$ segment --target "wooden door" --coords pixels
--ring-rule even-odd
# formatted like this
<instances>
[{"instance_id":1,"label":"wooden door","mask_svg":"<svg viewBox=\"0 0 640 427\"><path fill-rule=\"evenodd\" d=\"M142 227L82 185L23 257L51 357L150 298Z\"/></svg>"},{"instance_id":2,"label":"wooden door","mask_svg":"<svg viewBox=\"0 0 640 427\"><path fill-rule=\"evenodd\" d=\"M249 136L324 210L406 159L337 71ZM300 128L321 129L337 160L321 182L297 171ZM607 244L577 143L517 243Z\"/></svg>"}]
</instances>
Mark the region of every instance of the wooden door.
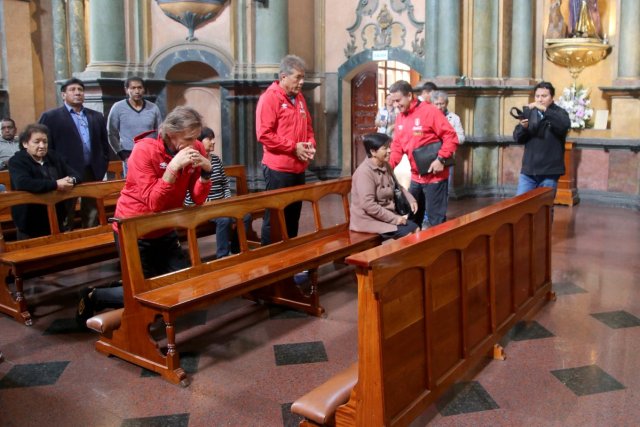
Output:
<instances>
[{"instance_id":1,"label":"wooden door","mask_svg":"<svg viewBox=\"0 0 640 427\"><path fill-rule=\"evenodd\" d=\"M378 109L377 102L377 62L366 63L366 68L352 79L351 84L351 105L352 157L352 172L356 169L359 164L367 157L363 146L361 137L366 134L371 133L376 131L375 118Z\"/></svg>"}]
</instances>

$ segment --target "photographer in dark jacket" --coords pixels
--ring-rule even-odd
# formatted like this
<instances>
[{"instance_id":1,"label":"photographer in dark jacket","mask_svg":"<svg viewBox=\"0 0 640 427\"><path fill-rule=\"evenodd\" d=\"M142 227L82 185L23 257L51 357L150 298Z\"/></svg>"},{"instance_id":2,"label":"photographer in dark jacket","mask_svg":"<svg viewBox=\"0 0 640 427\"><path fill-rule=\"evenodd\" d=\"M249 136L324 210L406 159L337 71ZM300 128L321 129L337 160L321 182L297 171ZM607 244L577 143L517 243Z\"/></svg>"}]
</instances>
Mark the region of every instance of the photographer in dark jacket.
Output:
<instances>
[{"instance_id":1,"label":"photographer in dark jacket","mask_svg":"<svg viewBox=\"0 0 640 427\"><path fill-rule=\"evenodd\" d=\"M535 86L534 95L535 101L529 105L530 113L520 120L513 133L514 140L518 143L525 144L522 166L516 195L522 194L539 187L548 187L553 188L555 192L559 178L565 173L564 156L566 136L571 125L570 119L567 112L552 101L556 91L551 83L543 81Z\"/></svg>"},{"instance_id":2,"label":"photographer in dark jacket","mask_svg":"<svg viewBox=\"0 0 640 427\"><path fill-rule=\"evenodd\" d=\"M62 157L52 151L48 150L48 128L41 124L29 124L20 136L19 140L21 148L9 161L9 170L12 189L26 191L34 193L44 193L55 190L62 191L71 190L75 184L80 182L79 174L68 166ZM12 216L17 228L17 240L27 239L50 234L50 229L46 206L42 205L27 204L12 207ZM65 203L58 203L57 210L59 225L66 216Z\"/></svg>"}]
</instances>

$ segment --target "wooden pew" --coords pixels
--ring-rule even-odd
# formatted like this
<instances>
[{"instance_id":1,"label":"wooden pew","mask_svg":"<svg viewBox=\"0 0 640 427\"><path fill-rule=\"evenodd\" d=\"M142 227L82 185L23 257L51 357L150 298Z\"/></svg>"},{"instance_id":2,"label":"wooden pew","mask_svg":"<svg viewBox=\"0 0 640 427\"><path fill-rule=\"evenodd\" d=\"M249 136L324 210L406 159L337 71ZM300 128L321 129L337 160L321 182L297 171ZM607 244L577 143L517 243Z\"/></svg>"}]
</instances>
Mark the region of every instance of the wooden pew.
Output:
<instances>
[{"instance_id":1,"label":"wooden pew","mask_svg":"<svg viewBox=\"0 0 640 427\"><path fill-rule=\"evenodd\" d=\"M262 300L286 305L320 316L324 311L319 302L317 272L320 265L341 259L350 254L378 245L380 241L379 235L352 232L348 229L350 178L335 180L230 198L195 207L126 219L116 219L118 225L125 307L119 320L113 313L104 313L89 320L86 324L102 333L95 349L107 355L114 355L158 373L170 382L188 385L189 381L180 365L176 340L175 321L178 316L274 284L253 297ZM241 253L213 261L202 261L196 231L199 225L218 217L234 217L239 225L246 214L269 209L276 213L271 218L280 229L286 230L284 223L284 208L295 201L306 201L311 203L315 227L313 231L291 239L284 233L283 240L267 246L251 248L243 226L237 228ZM188 239L187 246L192 267L154 278L144 279L137 243L139 238L153 231L168 228L183 229ZM339 198L342 208L343 221L334 225L325 217L333 213L320 209L325 196ZM164 320L167 339L166 355L149 335L149 325L160 317ZM310 293L305 293L293 284L291 277L302 270L309 270L311 284Z\"/></svg>"},{"instance_id":2,"label":"wooden pew","mask_svg":"<svg viewBox=\"0 0 640 427\"><path fill-rule=\"evenodd\" d=\"M469 378L493 355L498 358L505 358L497 343L517 322L530 316L554 295L551 291L551 225L552 191L541 188L458 218L421 232L349 257L346 262L355 266L358 280L358 354L357 383L348 396L339 386L354 378L347 370L342 374L345 379L334 384L326 383L323 390L313 391L292 404L292 411L307 418L300 425L310 426L324 423L339 426L406 426L457 381ZM331 402L331 394L343 396L343 403L333 415L327 402Z\"/></svg>"},{"instance_id":3,"label":"wooden pew","mask_svg":"<svg viewBox=\"0 0 640 427\"><path fill-rule=\"evenodd\" d=\"M112 173L114 176L114 180L119 180L123 179L123 167L121 161L109 161L107 173ZM11 191L11 184L10 175L8 170L0 171L0 183L5 185L7 191Z\"/></svg>"},{"instance_id":4,"label":"wooden pew","mask_svg":"<svg viewBox=\"0 0 640 427\"><path fill-rule=\"evenodd\" d=\"M0 193L0 211L9 211L12 206L24 204L37 204L46 205L51 229L51 235L18 241L5 241L2 228L0 228L0 275L4 288L0 290L0 311L5 313L28 325L32 324L31 316L28 310L26 298L23 291L23 281L27 278L45 273L59 271L100 261L117 256L111 225L107 221L105 210L106 200L116 199L125 182L121 181L104 181L81 184L66 192L53 191L41 194L19 191ZM77 229L67 232L61 232L56 213L55 204L78 197L96 198L100 226L84 229ZM11 291L6 279L11 276L15 279L15 293Z\"/></svg>"},{"instance_id":5,"label":"wooden pew","mask_svg":"<svg viewBox=\"0 0 640 427\"><path fill-rule=\"evenodd\" d=\"M9 172L8 170L3 170L1 171L0 172L0 184L1 184L5 185L6 191L10 191L11 189L11 184Z\"/></svg>"}]
</instances>

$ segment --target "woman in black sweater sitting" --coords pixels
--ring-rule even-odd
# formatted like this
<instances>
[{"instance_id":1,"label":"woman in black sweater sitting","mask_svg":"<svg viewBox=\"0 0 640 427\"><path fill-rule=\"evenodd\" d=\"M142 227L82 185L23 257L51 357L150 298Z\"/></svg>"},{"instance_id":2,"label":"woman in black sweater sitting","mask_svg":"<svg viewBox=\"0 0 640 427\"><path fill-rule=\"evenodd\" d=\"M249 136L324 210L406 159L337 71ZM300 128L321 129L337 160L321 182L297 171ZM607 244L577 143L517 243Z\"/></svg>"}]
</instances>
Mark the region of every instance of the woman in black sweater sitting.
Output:
<instances>
[{"instance_id":1,"label":"woman in black sweater sitting","mask_svg":"<svg viewBox=\"0 0 640 427\"><path fill-rule=\"evenodd\" d=\"M80 175L69 166L61 156L48 149L48 128L41 124L29 124L19 137L20 149L9 161L9 169L12 190L20 190L35 193L45 193L51 191L70 191L80 180ZM12 217L17 229L17 236L18 240L33 238L50 234L46 205L27 204L12 207ZM59 225L66 216L65 203L58 203L57 210Z\"/></svg>"}]
</instances>

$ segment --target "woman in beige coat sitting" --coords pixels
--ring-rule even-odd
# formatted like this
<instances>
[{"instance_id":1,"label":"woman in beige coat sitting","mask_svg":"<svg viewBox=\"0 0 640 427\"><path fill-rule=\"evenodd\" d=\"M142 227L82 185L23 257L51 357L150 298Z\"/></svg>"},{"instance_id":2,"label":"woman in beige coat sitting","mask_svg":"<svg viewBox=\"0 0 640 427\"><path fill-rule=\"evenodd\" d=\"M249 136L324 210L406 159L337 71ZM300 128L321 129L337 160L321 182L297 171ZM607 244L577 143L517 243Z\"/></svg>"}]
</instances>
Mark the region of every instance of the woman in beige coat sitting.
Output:
<instances>
[{"instance_id":1,"label":"woman in beige coat sitting","mask_svg":"<svg viewBox=\"0 0 640 427\"><path fill-rule=\"evenodd\" d=\"M353 174L352 179L350 214L350 229L354 231L380 234L384 240L400 238L416 231L418 227L416 223L408 220L409 214L401 215L396 211L394 199L395 180L389 162L391 138L385 134L379 133L364 135L363 141L367 157L359 166ZM415 212L418 204L407 190L400 186L401 190L411 206L411 213Z\"/></svg>"}]
</instances>

